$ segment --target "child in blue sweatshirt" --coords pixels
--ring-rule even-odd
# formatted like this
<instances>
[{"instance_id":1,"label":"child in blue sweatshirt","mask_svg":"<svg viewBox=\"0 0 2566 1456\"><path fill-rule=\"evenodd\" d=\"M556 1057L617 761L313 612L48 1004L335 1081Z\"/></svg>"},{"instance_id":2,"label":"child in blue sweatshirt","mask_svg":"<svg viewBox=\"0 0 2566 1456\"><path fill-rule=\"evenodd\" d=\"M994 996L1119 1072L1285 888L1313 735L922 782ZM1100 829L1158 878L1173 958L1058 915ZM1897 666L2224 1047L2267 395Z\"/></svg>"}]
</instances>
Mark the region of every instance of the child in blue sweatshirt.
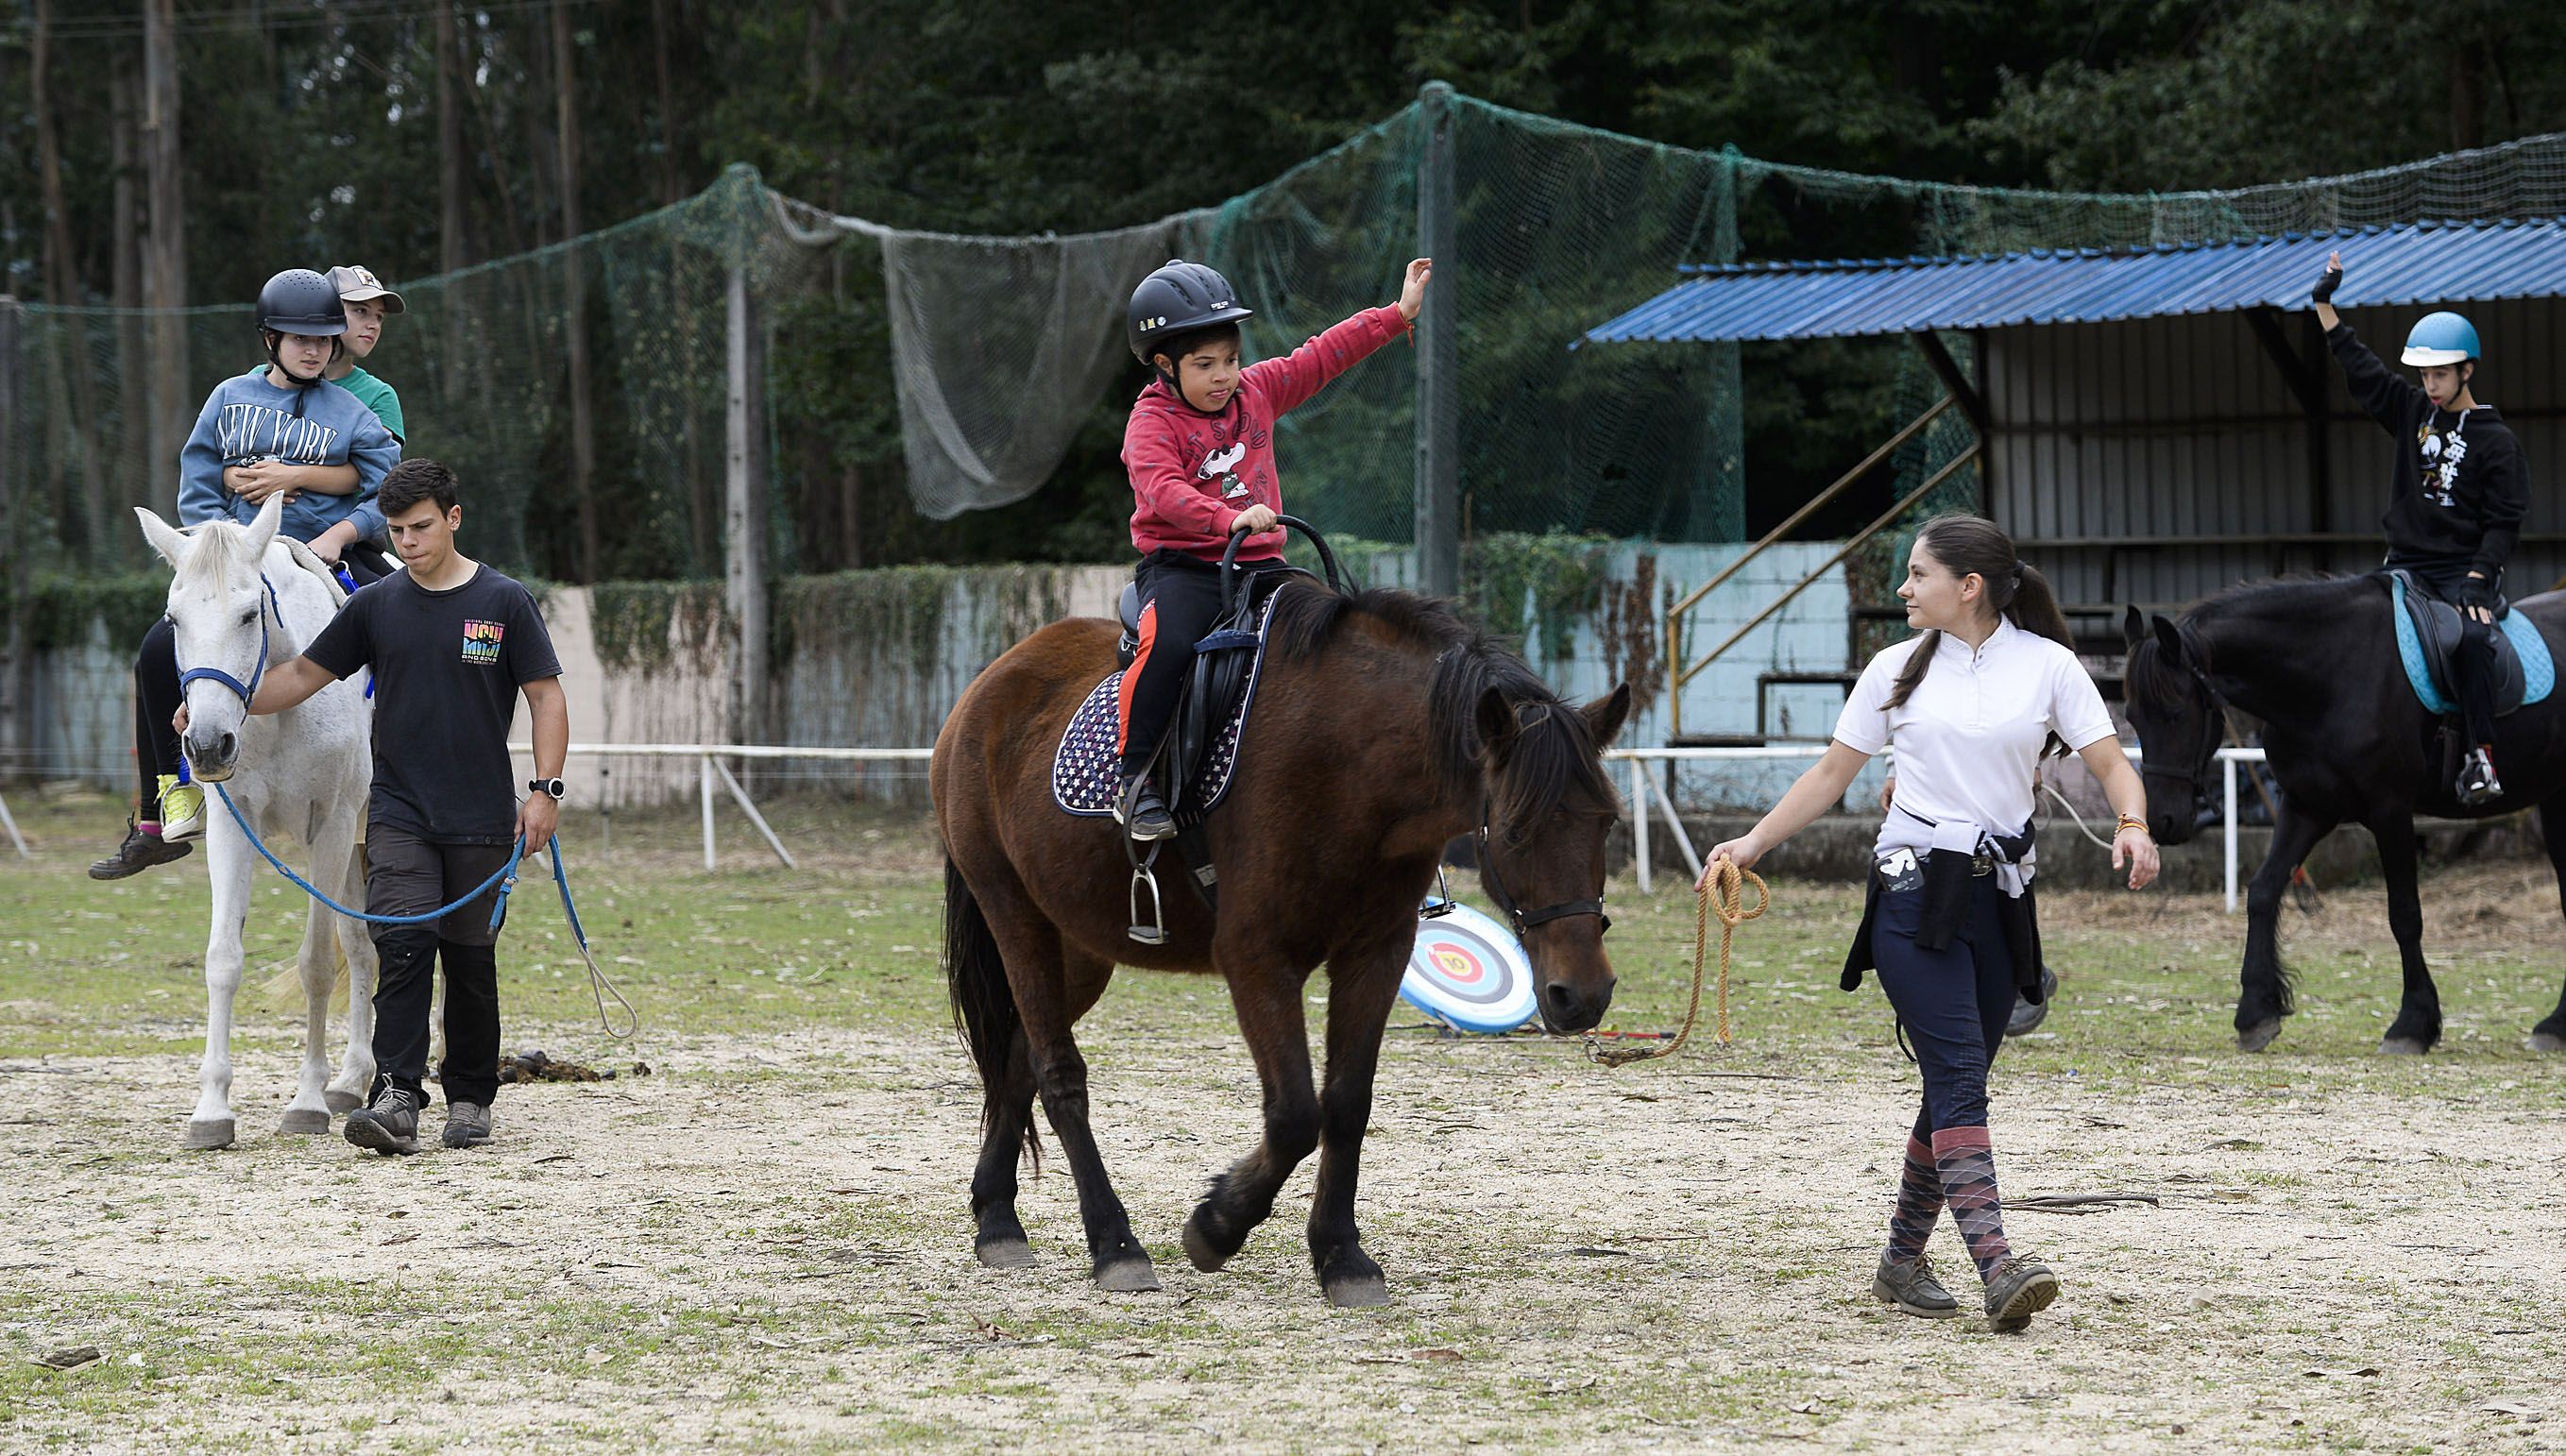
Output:
<instances>
[{"instance_id":1,"label":"child in blue sweatshirt","mask_svg":"<svg viewBox=\"0 0 2566 1456\"><path fill-rule=\"evenodd\" d=\"M342 352L347 320L337 287L316 271L295 268L275 275L261 291L257 311L270 363L259 370L223 380L209 396L181 453L177 511L182 528L225 517L247 525L271 496L285 497L279 534L305 543L333 565L356 543L385 534L385 521L373 498L385 474L399 459L400 445L369 405L325 376ZM118 852L89 866L93 878L114 879L188 853L203 828L203 790L180 781L177 742L169 726L180 700L173 638L165 617L148 629L135 663L137 769L140 788L136 814Z\"/></svg>"}]
</instances>

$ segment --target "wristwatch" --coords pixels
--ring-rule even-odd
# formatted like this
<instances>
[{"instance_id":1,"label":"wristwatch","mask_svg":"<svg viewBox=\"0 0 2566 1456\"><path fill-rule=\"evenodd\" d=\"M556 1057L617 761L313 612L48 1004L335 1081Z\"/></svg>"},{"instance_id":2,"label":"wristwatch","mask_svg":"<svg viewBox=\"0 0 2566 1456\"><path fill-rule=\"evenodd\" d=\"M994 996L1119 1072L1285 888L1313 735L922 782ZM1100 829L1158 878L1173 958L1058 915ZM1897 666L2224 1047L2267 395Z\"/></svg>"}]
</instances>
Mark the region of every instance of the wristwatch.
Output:
<instances>
[{"instance_id":1,"label":"wristwatch","mask_svg":"<svg viewBox=\"0 0 2566 1456\"><path fill-rule=\"evenodd\" d=\"M530 791L545 793L558 802L566 798L566 785L563 779L557 777L548 779L541 778L530 780L527 787Z\"/></svg>"}]
</instances>

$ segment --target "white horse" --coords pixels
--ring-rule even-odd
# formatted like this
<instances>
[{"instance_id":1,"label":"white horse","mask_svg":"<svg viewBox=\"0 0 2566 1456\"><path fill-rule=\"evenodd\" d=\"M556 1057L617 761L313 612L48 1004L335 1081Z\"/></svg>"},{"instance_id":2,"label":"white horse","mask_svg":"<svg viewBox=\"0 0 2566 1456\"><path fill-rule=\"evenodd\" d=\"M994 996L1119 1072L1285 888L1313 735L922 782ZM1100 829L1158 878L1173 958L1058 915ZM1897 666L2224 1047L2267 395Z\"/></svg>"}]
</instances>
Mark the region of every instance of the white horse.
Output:
<instances>
[{"instance_id":1,"label":"white horse","mask_svg":"<svg viewBox=\"0 0 2566 1456\"><path fill-rule=\"evenodd\" d=\"M167 603L189 721L182 746L198 781L223 784L264 840L290 834L308 848L307 879L343 904L362 904L362 868L357 847L372 780L371 705L356 681L337 682L290 711L253 718L246 713L248 697L269 667L292 659L332 619L345 598L325 566L301 544L276 538L282 498L271 498L250 526L220 520L181 532L148 510L136 509L145 538L175 568ZM333 1114L362 1106L378 1070L372 1047L378 957L366 927L312 902L298 955L308 1008L304 1055L296 1094L284 1112L281 1133L326 1134ZM234 1001L243 971L242 935L258 853L219 802L207 805L207 848L213 906L204 964L209 1008L198 1100L184 1137L188 1149L223 1148L235 1142L229 1044ZM338 960L329 941L334 929L351 974L347 1052L334 1079L324 1049Z\"/></svg>"}]
</instances>

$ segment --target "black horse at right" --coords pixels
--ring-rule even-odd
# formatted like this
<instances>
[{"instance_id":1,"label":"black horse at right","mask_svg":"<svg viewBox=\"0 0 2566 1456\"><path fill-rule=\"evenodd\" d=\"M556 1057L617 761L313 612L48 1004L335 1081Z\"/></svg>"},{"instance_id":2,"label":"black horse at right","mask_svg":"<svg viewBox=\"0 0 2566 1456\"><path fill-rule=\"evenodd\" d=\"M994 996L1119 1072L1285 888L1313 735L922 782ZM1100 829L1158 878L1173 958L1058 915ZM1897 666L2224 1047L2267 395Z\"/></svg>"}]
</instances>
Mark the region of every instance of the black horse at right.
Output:
<instances>
[{"instance_id":1,"label":"black horse at right","mask_svg":"<svg viewBox=\"0 0 2566 1456\"><path fill-rule=\"evenodd\" d=\"M2535 805L2566 908L2566 690L2503 716L2498 734L2506 795L2494 804L2470 808L2459 803L2451 771L2459 751L2438 714L2425 708L2404 667L2389 581L2375 575L2248 584L2208 598L2176 620L2129 611L2125 707L2141 741L2152 831L2162 845L2181 845L2195 832L2194 807L2225 737L2228 706L2260 719L2271 774L2281 790L2270 850L2251 880L2236 1032L2243 1051L2268 1046L2293 1008L2293 987L2276 946L2277 913L2294 872L2317 842L2341 824L2363 824L2377 841L2404 977L2402 1004L2380 1051L2412 1055L2429 1051L2442 1035L2440 1000L2423 954L2416 816L2489 818ZM2513 604L2555 651L2566 642L2566 593L2554 592ZM2527 1045L2539 1053L2566 1050L2566 995L2534 1029Z\"/></svg>"}]
</instances>

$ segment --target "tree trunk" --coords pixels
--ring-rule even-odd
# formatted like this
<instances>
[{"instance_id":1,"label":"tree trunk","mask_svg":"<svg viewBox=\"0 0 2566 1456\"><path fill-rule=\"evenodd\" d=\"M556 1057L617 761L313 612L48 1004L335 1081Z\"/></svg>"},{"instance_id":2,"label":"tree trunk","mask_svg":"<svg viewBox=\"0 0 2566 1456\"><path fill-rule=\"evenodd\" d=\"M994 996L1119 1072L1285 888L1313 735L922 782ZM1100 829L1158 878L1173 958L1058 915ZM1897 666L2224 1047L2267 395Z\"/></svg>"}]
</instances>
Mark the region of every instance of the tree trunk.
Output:
<instances>
[{"instance_id":1,"label":"tree trunk","mask_svg":"<svg viewBox=\"0 0 2566 1456\"><path fill-rule=\"evenodd\" d=\"M180 136L180 86L172 0L144 0L144 90L140 131L147 180L148 238L144 253L144 304L154 312L150 320L151 386L148 409L150 447L147 465L173 473L190 424L188 333L181 311L188 303L183 175Z\"/></svg>"},{"instance_id":2,"label":"tree trunk","mask_svg":"<svg viewBox=\"0 0 2566 1456\"><path fill-rule=\"evenodd\" d=\"M450 281L466 264L462 116L459 39L451 0L437 0L434 17L435 97L438 136L440 201L439 268L449 281L441 291L440 304L443 344L440 365L441 398L450 403L457 398L467 372L463 361L463 309L458 286Z\"/></svg>"},{"instance_id":3,"label":"tree trunk","mask_svg":"<svg viewBox=\"0 0 2566 1456\"><path fill-rule=\"evenodd\" d=\"M45 216L41 255L46 300L60 308L76 302L79 293L74 276L76 265L62 183L60 138L53 112L49 84L50 0L35 0L30 52L30 100L38 157L41 203Z\"/></svg>"},{"instance_id":4,"label":"tree trunk","mask_svg":"<svg viewBox=\"0 0 2566 1456\"><path fill-rule=\"evenodd\" d=\"M120 312L116 322L116 377L121 386L116 464L119 479L139 484L147 502L159 498L160 483L169 477L151 468L146 432L138 427L142 415L145 346L142 323L135 312L141 306L141 232L136 181L135 130L138 86L130 54L119 54L111 72L111 143L113 178L111 301Z\"/></svg>"},{"instance_id":5,"label":"tree trunk","mask_svg":"<svg viewBox=\"0 0 2566 1456\"><path fill-rule=\"evenodd\" d=\"M553 0L552 17L563 235L567 245L563 253L571 418L571 489L578 515L580 581L597 582L601 566L598 515L594 494L595 448L583 260L578 241L583 231L579 192L581 138L576 101L575 49L566 0Z\"/></svg>"},{"instance_id":6,"label":"tree trunk","mask_svg":"<svg viewBox=\"0 0 2566 1456\"><path fill-rule=\"evenodd\" d=\"M662 205L674 204L682 198L682 184L675 160L678 121L674 99L670 58L671 39L668 18L668 0L651 0L651 21L659 114L660 144L658 165Z\"/></svg>"},{"instance_id":7,"label":"tree trunk","mask_svg":"<svg viewBox=\"0 0 2566 1456\"><path fill-rule=\"evenodd\" d=\"M81 301L82 293L62 182L61 145L49 87L51 0L35 0L30 55L30 97L38 152L41 203L45 216L42 250L45 297L64 310ZM82 510L94 564L103 565L110 557L107 538L116 502L109 498L98 443L104 432L88 339L89 321L81 316L67 313L56 316L52 333L58 352L55 366L69 376L71 417L56 437L76 454ZM54 463L59 471L75 463L57 458Z\"/></svg>"}]
</instances>

